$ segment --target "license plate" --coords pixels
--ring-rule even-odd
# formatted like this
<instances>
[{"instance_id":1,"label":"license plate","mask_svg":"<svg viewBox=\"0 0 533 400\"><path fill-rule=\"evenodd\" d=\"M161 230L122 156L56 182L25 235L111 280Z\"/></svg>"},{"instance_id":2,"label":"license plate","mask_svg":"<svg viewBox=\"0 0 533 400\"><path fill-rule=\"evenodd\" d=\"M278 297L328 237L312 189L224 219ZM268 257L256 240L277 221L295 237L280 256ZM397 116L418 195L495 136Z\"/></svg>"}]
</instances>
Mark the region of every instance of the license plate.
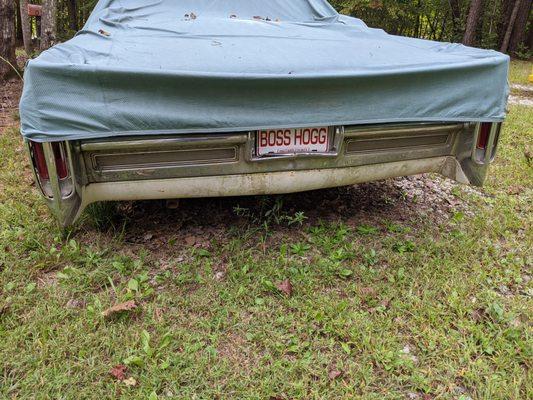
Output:
<instances>
[{"instance_id":1,"label":"license plate","mask_svg":"<svg viewBox=\"0 0 533 400\"><path fill-rule=\"evenodd\" d=\"M312 128L280 129L262 130L257 132L257 155L262 156L286 154L311 153L327 153L329 149L329 127L314 127Z\"/></svg>"}]
</instances>

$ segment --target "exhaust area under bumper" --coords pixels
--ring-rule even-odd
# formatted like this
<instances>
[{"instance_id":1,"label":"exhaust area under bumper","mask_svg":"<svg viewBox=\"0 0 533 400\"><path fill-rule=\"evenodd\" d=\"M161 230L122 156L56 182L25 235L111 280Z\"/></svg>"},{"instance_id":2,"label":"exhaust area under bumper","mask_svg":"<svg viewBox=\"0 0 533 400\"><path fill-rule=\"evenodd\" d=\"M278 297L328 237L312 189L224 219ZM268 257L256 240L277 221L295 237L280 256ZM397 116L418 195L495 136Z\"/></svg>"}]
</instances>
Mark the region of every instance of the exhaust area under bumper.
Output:
<instances>
[{"instance_id":1,"label":"exhaust area under bumper","mask_svg":"<svg viewBox=\"0 0 533 400\"><path fill-rule=\"evenodd\" d=\"M201 135L76 142L45 143L39 146L32 142L26 144L33 163L36 181L44 198L61 226L66 227L73 224L89 204L100 201L116 201L277 194L298 192L349 185L397 177L428 173L437 173L461 183L482 186L485 180L489 166L495 156L501 124L422 124L350 127L336 127L332 136L334 140L329 152L322 154L299 154L267 158L255 154L255 136L253 132L222 135ZM67 178L61 179L65 169ZM43 168L46 173L43 180Z\"/></svg>"}]
</instances>

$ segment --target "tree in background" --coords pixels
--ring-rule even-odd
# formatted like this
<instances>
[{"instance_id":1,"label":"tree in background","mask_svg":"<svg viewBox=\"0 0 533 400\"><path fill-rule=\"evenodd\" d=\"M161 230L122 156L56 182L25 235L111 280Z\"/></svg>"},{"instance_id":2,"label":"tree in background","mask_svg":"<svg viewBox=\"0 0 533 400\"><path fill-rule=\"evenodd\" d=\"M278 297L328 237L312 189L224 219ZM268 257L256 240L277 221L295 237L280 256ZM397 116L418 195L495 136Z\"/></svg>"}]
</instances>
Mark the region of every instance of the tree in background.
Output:
<instances>
[{"instance_id":1,"label":"tree in background","mask_svg":"<svg viewBox=\"0 0 533 400\"><path fill-rule=\"evenodd\" d=\"M333 6L341 12L361 19L371 27L383 29L389 33L396 35L400 35L440 41L461 42L469 45L500 50L504 48L507 53L524 58L530 58L533 45L533 24L531 12L532 0L366 0L330 0ZM507 32L508 32L507 46L502 46ZM512 13L516 6L515 16L511 22Z\"/></svg>"},{"instance_id":2,"label":"tree in background","mask_svg":"<svg viewBox=\"0 0 533 400\"><path fill-rule=\"evenodd\" d=\"M470 46L475 45L478 28L480 24L483 8L483 0L472 0L470 6L468 16L466 23L466 27L462 42L466 45Z\"/></svg>"},{"instance_id":3,"label":"tree in background","mask_svg":"<svg viewBox=\"0 0 533 400\"><path fill-rule=\"evenodd\" d=\"M23 40L23 36L21 23L20 6L20 0L15 0L15 4L16 24L16 37L17 47Z\"/></svg>"},{"instance_id":4,"label":"tree in background","mask_svg":"<svg viewBox=\"0 0 533 400\"><path fill-rule=\"evenodd\" d=\"M500 51L504 52L508 52L513 54L521 50L520 46L528 46L524 42L526 38L528 20L530 19L532 3L532 0L514 0L514 2L508 0L507 3L513 3L512 8L508 6L508 10L512 9L510 16L506 20L505 33L501 44Z\"/></svg>"},{"instance_id":5,"label":"tree in background","mask_svg":"<svg viewBox=\"0 0 533 400\"><path fill-rule=\"evenodd\" d=\"M16 63L15 44L16 40L15 25L15 5L13 0L0 0L0 77L0 81L8 78L12 75L16 73Z\"/></svg>"},{"instance_id":6,"label":"tree in background","mask_svg":"<svg viewBox=\"0 0 533 400\"><path fill-rule=\"evenodd\" d=\"M57 41L57 4L56 0L43 0L42 5L41 31L42 31L41 39L40 44L40 50L42 51L47 49L54 45Z\"/></svg>"},{"instance_id":7,"label":"tree in background","mask_svg":"<svg viewBox=\"0 0 533 400\"><path fill-rule=\"evenodd\" d=\"M69 22L69 26L70 30L74 32L78 31L78 8L77 1L75 0L66 0L68 11Z\"/></svg>"},{"instance_id":8,"label":"tree in background","mask_svg":"<svg viewBox=\"0 0 533 400\"><path fill-rule=\"evenodd\" d=\"M28 0L20 0L20 12L19 10L20 16L20 23L22 31L23 41L24 47L26 54L30 56L33 51L33 47L31 39L31 29L30 20L28 14Z\"/></svg>"}]
</instances>

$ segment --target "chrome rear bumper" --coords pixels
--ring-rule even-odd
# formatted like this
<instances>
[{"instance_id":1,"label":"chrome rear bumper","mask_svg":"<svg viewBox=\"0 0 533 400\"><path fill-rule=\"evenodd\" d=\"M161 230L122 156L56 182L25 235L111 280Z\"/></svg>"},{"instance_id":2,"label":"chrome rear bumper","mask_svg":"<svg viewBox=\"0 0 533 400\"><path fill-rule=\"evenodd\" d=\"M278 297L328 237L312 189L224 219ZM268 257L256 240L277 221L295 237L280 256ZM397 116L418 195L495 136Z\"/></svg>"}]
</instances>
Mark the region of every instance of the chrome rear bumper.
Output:
<instances>
[{"instance_id":1,"label":"chrome rear bumper","mask_svg":"<svg viewBox=\"0 0 533 400\"><path fill-rule=\"evenodd\" d=\"M58 191L57 177L50 175L54 195L44 197L63 227L72 224L88 204L98 201L115 200L131 200L289 193L366 182L374 180L431 172L436 172L465 184L483 185L488 167L495 155L501 124L493 124L487 148L482 154L476 146L481 124L425 124L338 127L332 130L332 144L328 153L287 155L262 158L256 156L254 132L242 133L121 138L65 142L74 189L66 196ZM54 159L51 155L51 147L45 143L44 147L48 168L54 170Z\"/></svg>"}]
</instances>

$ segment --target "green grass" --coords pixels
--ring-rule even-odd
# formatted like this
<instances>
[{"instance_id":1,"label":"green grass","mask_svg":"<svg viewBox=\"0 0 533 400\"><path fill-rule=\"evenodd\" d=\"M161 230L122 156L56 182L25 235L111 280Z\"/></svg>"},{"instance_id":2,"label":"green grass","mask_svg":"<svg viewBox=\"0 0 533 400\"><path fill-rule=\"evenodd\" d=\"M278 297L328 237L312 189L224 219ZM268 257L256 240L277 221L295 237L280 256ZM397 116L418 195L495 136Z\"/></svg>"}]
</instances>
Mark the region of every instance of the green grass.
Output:
<instances>
[{"instance_id":1,"label":"green grass","mask_svg":"<svg viewBox=\"0 0 533 400\"><path fill-rule=\"evenodd\" d=\"M509 79L512 84L526 84L530 83L528 80L529 75L533 74L533 62L529 61L513 60L510 67L510 75Z\"/></svg>"},{"instance_id":2,"label":"green grass","mask_svg":"<svg viewBox=\"0 0 533 400\"><path fill-rule=\"evenodd\" d=\"M367 212L330 211L327 218L305 218L302 210L285 208L282 202L264 201L257 210L235 206L231 223L211 233L208 221L186 220L181 228L166 210L153 238L144 236L145 228L123 218L110 224L115 212L105 207L105 218L90 217L64 240L31 183L30 169L15 129L0 135L0 391L1 399L167 399L407 399L525 399L533 397L531 324L533 287L531 283L533 171L524 154L533 138L533 108L511 107L497 160L484 191L456 185L452 191L465 207L447 211L441 218L417 208L416 199L385 198L382 205ZM107 320L100 313L114 303L135 299L138 309ZM109 369L124 362L137 385L131 387L110 377ZM293 294L289 297L278 291L276 285L287 278L293 283ZM198 245L186 246L186 236L196 234ZM400 216L391 211L410 207L415 211ZM342 373L331 380L332 371Z\"/></svg>"}]
</instances>

